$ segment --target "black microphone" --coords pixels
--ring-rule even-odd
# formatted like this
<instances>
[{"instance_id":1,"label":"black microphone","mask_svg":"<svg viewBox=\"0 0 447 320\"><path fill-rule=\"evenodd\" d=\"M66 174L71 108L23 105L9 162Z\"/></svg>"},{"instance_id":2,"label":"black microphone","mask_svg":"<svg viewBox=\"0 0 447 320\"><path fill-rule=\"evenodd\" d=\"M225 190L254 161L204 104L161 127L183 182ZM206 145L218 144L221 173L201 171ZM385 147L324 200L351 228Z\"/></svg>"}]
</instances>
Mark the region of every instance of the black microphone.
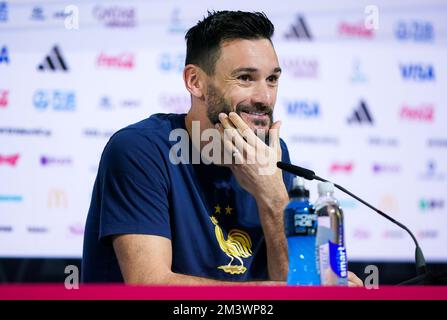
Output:
<instances>
[{"instance_id":1,"label":"black microphone","mask_svg":"<svg viewBox=\"0 0 447 320\"><path fill-rule=\"evenodd\" d=\"M425 258L416 238L410 230L404 225L368 203L337 184L333 183L335 187L342 191L346 193L382 216L400 227L409 233L414 242L416 246L415 255L416 266L416 270L418 275L422 275L427 273ZM277 167L285 171L296 175L309 180L318 180L324 182L329 182L322 178L317 176L314 171L304 168L290 164L282 162L277 162Z\"/></svg>"}]
</instances>

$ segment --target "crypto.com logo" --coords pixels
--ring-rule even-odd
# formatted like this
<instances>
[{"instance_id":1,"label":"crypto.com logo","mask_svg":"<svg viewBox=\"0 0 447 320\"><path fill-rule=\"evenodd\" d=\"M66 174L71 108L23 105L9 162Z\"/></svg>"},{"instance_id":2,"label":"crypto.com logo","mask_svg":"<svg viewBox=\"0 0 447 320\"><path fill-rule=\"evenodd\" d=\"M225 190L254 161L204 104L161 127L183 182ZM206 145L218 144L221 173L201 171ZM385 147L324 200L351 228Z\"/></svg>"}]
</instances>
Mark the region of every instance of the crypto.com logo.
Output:
<instances>
[{"instance_id":1,"label":"crypto.com logo","mask_svg":"<svg viewBox=\"0 0 447 320\"><path fill-rule=\"evenodd\" d=\"M180 164L197 164L202 163L206 164L227 165L240 164L259 165L258 172L261 175L272 175L275 171L278 158L276 142L278 138L279 133L277 129L270 129L268 133L268 145L265 143L267 136L264 130L258 130L256 135L248 128L237 137L240 134L234 129L224 129L223 134L217 129L213 128L205 129L202 133L200 130L200 121L192 121L192 130L191 134L192 144L191 153L190 150L190 137L188 131L184 129L176 129L172 130L169 136L169 141L176 142L171 148L169 154L170 162L175 165ZM208 142L199 151L197 146L203 145L203 142ZM224 146L222 149L222 136L224 141Z\"/></svg>"}]
</instances>

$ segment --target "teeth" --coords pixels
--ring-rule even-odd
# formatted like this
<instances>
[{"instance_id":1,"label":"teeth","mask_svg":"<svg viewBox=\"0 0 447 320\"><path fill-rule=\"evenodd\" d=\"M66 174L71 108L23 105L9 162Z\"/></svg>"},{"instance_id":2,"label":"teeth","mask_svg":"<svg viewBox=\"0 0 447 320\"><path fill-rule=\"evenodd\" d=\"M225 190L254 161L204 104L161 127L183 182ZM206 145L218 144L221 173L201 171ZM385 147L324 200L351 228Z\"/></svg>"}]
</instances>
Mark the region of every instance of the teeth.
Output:
<instances>
[{"instance_id":1,"label":"teeth","mask_svg":"<svg viewBox=\"0 0 447 320\"><path fill-rule=\"evenodd\" d=\"M250 112L250 114L255 115L263 115L266 113L254 112Z\"/></svg>"}]
</instances>

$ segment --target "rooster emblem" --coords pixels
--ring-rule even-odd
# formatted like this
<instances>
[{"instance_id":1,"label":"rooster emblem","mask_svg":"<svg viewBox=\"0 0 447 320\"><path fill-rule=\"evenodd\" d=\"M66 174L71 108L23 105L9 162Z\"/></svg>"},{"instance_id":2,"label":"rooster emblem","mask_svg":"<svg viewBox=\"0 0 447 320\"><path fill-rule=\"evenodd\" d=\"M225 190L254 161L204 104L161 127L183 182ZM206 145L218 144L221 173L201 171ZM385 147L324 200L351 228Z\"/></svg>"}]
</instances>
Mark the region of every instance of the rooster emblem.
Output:
<instances>
[{"instance_id":1,"label":"rooster emblem","mask_svg":"<svg viewBox=\"0 0 447 320\"><path fill-rule=\"evenodd\" d=\"M243 274L247 269L244 265L242 258L249 258L252 254L251 248L252 244L250 237L246 232L236 229L232 229L228 234L227 239L225 239L223 232L218 223L217 219L213 216L209 217L215 226L215 234L218 242L221 249L231 260L227 265L219 266L218 269L220 269L227 273L234 274ZM235 258L240 262L240 265L231 265Z\"/></svg>"}]
</instances>

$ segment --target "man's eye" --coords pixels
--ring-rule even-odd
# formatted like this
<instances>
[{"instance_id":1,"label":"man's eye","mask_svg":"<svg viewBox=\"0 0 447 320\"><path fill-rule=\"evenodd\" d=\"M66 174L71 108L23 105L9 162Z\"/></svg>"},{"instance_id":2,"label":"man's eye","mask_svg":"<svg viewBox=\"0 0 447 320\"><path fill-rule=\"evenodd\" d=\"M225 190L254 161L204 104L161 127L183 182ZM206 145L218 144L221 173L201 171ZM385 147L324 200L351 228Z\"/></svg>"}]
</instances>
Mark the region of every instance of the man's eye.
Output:
<instances>
[{"instance_id":1,"label":"man's eye","mask_svg":"<svg viewBox=\"0 0 447 320\"><path fill-rule=\"evenodd\" d=\"M244 81L250 81L251 79L250 75L240 75L238 78L239 80Z\"/></svg>"},{"instance_id":2,"label":"man's eye","mask_svg":"<svg viewBox=\"0 0 447 320\"><path fill-rule=\"evenodd\" d=\"M269 82L276 83L278 82L278 77L276 76L270 76L268 79Z\"/></svg>"}]
</instances>

